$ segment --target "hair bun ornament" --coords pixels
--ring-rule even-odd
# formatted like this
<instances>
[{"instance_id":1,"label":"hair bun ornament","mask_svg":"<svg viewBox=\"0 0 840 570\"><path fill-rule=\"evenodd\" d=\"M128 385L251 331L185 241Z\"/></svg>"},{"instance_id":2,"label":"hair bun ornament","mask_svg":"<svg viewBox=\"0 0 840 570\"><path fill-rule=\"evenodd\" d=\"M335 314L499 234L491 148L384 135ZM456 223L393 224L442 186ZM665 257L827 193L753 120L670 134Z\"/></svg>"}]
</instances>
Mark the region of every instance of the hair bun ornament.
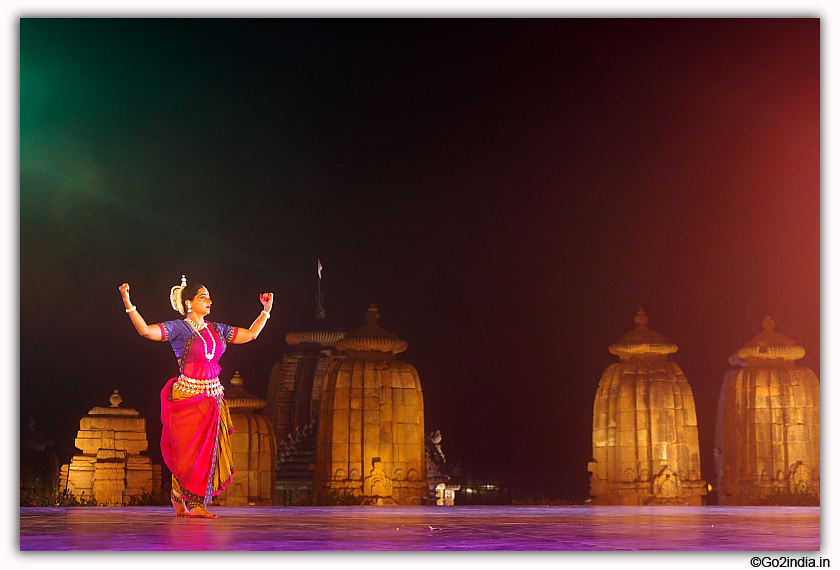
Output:
<instances>
[{"instance_id":1,"label":"hair bun ornament","mask_svg":"<svg viewBox=\"0 0 840 570\"><path fill-rule=\"evenodd\" d=\"M185 314L183 305L182 300L182 292L187 284L186 279L184 275L182 275L181 282L181 286L174 286L171 290L170 295L170 299L173 309L183 315Z\"/></svg>"}]
</instances>

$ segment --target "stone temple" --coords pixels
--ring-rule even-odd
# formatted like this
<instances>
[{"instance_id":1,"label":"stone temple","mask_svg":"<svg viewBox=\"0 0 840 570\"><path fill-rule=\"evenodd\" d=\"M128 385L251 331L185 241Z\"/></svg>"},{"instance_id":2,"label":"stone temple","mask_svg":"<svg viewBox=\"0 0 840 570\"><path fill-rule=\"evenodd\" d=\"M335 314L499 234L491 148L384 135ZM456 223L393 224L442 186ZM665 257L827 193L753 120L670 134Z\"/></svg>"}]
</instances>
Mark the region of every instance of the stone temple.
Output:
<instances>
[{"instance_id":1,"label":"stone temple","mask_svg":"<svg viewBox=\"0 0 840 570\"><path fill-rule=\"evenodd\" d=\"M266 414L272 422L277 443L276 484L277 504L292 504L301 496L313 488L314 468L323 382L327 370L332 362L343 360L346 356L334 346L347 333L330 327L323 308L319 294L314 323L306 332L291 332L286 335L286 342L295 349L284 355L283 360L274 366L270 377L267 399Z\"/></svg>"},{"instance_id":2,"label":"stone temple","mask_svg":"<svg viewBox=\"0 0 840 570\"><path fill-rule=\"evenodd\" d=\"M224 394L231 416L232 427L234 431L231 437L232 458L235 471L228 487L214 499L214 504L226 506L256 506L273 505L275 496L275 474L276 444L274 431L268 419L257 411L265 407L266 402L244 390L244 381L237 370L231 381L231 386Z\"/></svg>"},{"instance_id":3,"label":"stone temple","mask_svg":"<svg viewBox=\"0 0 840 570\"><path fill-rule=\"evenodd\" d=\"M811 369L795 365L797 361L805 356L804 348L775 330L776 322L767 316L763 323L764 330L740 349L736 355L747 364L724 383L721 396L722 402L718 424L723 426L723 438L718 437L718 468L721 472L720 494L724 505L744 505L761 496L808 494L820 498L820 381Z\"/></svg>"},{"instance_id":4,"label":"stone temple","mask_svg":"<svg viewBox=\"0 0 840 570\"><path fill-rule=\"evenodd\" d=\"M61 467L61 491L68 490L78 497L94 498L99 505L126 505L146 494L150 494L160 490L161 480L161 466L152 464L151 459L144 454L148 449L146 430L146 420L134 409L120 407L122 398L116 389L110 398L111 407L94 407L81 421L75 444L83 453L73 456L70 464Z\"/></svg>"},{"instance_id":5,"label":"stone temple","mask_svg":"<svg viewBox=\"0 0 840 570\"><path fill-rule=\"evenodd\" d=\"M414 367L397 359L395 355L407 349L407 343L378 326L380 316L375 306L371 306L366 314L367 325L336 342L336 348L346 353L346 359L333 361L326 372L322 396L314 478L315 491L327 488L347 491L370 499L376 504L420 505L428 492L426 471L423 396L418 374Z\"/></svg>"},{"instance_id":6,"label":"stone temple","mask_svg":"<svg viewBox=\"0 0 840 570\"><path fill-rule=\"evenodd\" d=\"M608 348L610 353L619 356L620 362L610 365L603 374L595 398L593 424L593 460L589 464L592 505L701 505L708 486L701 478L701 471L696 413L693 394L686 378L678 365L668 360L668 356L679 349L660 334L647 327L649 320L642 308L635 317L636 328Z\"/></svg>"}]
</instances>

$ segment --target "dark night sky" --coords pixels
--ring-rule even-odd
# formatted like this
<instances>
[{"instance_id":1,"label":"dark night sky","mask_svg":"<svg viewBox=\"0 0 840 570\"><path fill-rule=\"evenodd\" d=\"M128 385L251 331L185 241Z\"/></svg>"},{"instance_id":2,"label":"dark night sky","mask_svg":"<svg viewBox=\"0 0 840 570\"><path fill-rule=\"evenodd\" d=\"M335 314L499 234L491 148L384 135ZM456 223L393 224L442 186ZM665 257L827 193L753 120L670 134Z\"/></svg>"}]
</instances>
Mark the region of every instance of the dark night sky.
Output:
<instances>
[{"instance_id":1,"label":"dark night sky","mask_svg":"<svg viewBox=\"0 0 840 570\"><path fill-rule=\"evenodd\" d=\"M468 469L509 473L571 500L587 498L593 400L602 371L618 359L606 349L633 326L636 309L645 307L653 328L681 347L672 358L684 371L696 397L704 480L715 483L712 456L716 402L729 356L756 334L766 314L808 351L801 363L820 375L820 19L569 19L20 20L20 415L34 417L36 428L71 450L80 418L116 390L148 419L152 456L159 462L159 390L178 369L169 344L149 342L137 335L123 309L117 286L129 281L133 300L148 323L174 319L167 295L183 274L210 287L214 320L247 327L260 312L259 292L276 292L274 314L257 342L230 347L223 360L223 384L239 369L249 391L265 398L271 368L288 349L284 336L311 326L320 257L327 317L344 331L358 329L371 302L380 307L382 326L409 342L401 359L416 366L424 389L427 431L442 430L444 453Z\"/></svg>"}]
</instances>

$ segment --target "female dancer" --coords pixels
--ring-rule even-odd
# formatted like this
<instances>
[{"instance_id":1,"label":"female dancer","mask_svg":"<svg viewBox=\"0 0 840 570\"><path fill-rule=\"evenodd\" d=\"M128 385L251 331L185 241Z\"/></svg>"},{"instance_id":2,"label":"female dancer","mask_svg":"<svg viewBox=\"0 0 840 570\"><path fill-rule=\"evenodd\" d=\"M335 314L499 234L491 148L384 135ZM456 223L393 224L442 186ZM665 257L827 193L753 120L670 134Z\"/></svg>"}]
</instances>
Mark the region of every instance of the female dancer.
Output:
<instances>
[{"instance_id":1,"label":"female dancer","mask_svg":"<svg viewBox=\"0 0 840 570\"><path fill-rule=\"evenodd\" d=\"M212 304L207 288L199 284L186 285L186 279L183 275L181 285L172 288L170 296L172 307L187 318L148 325L130 301L128 283L121 284L120 289L126 310L139 334L151 340L170 342L179 362L180 376L171 379L161 391L161 419L163 424L161 448L164 461L172 473L172 504L178 517L219 518L207 511L206 505L230 483L234 471L230 439L233 430L227 405L223 398L223 388L219 382L220 367L218 363L228 343L241 344L256 339L269 318L273 302L273 292L259 295L264 309L248 329L206 321Z\"/></svg>"}]
</instances>

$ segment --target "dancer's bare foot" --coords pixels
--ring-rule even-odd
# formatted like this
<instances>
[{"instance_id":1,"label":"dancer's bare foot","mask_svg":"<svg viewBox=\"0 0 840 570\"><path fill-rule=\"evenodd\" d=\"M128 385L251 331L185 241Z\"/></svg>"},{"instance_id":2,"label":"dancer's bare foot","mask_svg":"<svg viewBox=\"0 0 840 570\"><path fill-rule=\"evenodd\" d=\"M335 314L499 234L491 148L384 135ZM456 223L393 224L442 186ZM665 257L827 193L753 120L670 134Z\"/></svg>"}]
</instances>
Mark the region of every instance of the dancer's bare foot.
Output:
<instances>
[{"instance_id":1,"label":"dancer's bare foot","mask_svg":"<svg viewBox=\"0 0 840 570\"><path fill-rule=\"evenodd\" d=\"M177 500L173 497L171 497L171 501L175 511L177 517L181 517L185 518L191 516L189 511L181 500Z\"/></svg>"},{"instance_id":2,"label":"dancer's bare foot","mask_svg":"<svg viewBox=\"0 0 840 570\"><path fill-rule=\"evenodd\" d=\"M220 516L208 512L204 506L199 505L189 511L189 518L199 518L218 519Z\"/></svg>"}]
</instances>

